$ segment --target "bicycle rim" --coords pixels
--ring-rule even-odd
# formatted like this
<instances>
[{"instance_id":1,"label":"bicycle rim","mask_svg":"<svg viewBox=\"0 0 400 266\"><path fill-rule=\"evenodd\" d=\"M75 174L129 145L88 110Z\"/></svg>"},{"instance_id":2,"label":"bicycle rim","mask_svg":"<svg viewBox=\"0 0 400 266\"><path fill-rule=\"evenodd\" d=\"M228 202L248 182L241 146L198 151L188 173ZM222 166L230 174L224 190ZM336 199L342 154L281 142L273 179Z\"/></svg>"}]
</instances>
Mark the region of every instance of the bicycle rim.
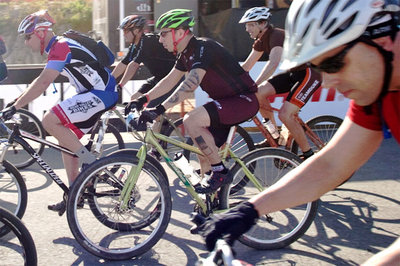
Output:
<instances>
[{"instance_id":1,"label":"bicycle rim","mask_svg":"<svg viewBox=\"0 0 400 266\"><path fill-rule=\"evenodd\" d=\"M26 185L22 177L17 169L12 165L6 161L3 161L2 168L0 171L0 206L6 209L20 218L24 215L26 209L27 201L27 190ZM0 236L4 235L8 232L4 226L0 222Z\"/></svg>"},{"instance_id":2,"label":"bicycle rim","mask_svg":"<svg viewBox=\"0 0 400 266\"><path fill-rule=\"evenodd\" d=\"M35 245L31 235L28 230L18 217L13 214L5 209L0 207L0 223L7 227L10 233L0 239L0 254L7 254L7 262L12 262L12 265L37 265L37 254Z\"/></svg>"},{"instance_id":3,"label":"bicycle rim","mask_svg":"<svg viewBox=\"0 0 400 266\"><path fill-rule=\"evenodd\" d=\"M122 260L141 255L155 245L162 236L168 225L172 209L169 188L166 180L158 170L149 164L145 164L141 172L138 180L132 191L127 210L121 210L119 198L123 186L130 169L137 166L137 158L112 156L99 161L92 165L79 176L77 180L80 180L71 191L68 203L67 218L72 232L79 243L87 250L95 255L106 259L117 260ZM85 199L83 207L78 206L81 198Z\"/></svg>"},{"instance_id":4,"label":"bicycle rim","mask_svg":"<svg viewBox=\"0 0 400 266\"><path fill-rule=\"evenodd\" d=\"M257 249L275 249L284 247L295 241L304 234L311 224L315 216L317 207L317 202L305 204L292 208L276 212L261 216L253 227L239 239L244 244ZM253 174L264 189L268 188L274 184L290 171L299 165L300 159L292 153L279 149L267 148L254 151L243 157L243 161ZM242 202L246 201L260 192L250 180L245 186L233 193L229 190L233 187L229 187L224 193L229 193L229 206L232 207L237 205ZM238 164L231 170L234 177L240 176L244 176L243 170Z\"/></svg>"}]
</instances>

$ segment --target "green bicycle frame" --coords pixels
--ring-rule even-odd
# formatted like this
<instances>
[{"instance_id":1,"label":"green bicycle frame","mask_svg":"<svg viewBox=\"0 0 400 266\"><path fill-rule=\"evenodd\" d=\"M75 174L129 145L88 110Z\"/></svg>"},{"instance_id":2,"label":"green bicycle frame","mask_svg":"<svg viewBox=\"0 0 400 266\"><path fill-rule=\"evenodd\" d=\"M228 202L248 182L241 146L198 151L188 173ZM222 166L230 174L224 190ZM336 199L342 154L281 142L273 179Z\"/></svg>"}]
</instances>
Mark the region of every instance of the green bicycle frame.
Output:
<instances>
[{"instance_id":1,"label":"green bicycle frame","mask_svg":"<svg viewBox=\"0 0 400 266\"><path fill-rule=\"evenodd\" d=\"M203 155L202 151L196 147L174 139L170 137L154 132L148 127L145 133L144 139L144 143L152 145L161 155L165 160L167 164L174 172L182 182L191 196L201 208L204 213L207 213L207 205L196 192L193 186L180 168L177 167L173 161L159 143L160 140L190 151L199 155ZM129 202L131 192L137 181L147 156L147 145L142 145L139 150L136 156L138 157L139 161L137 166L132 168L128 175L126 183L120 195L121 209L127 208L128 200ZM239 157L236 156L234 152L230 148L228 144L220 153L222 153L225 159L228 153L241 167L248 179L256 186L259 191L263 190L262 186L256 178ZM228 136L228 141L233 137L234 131L231 130L230 134ZM213 198L216 194L214 193Z\"/></svg>"}]
</instances>

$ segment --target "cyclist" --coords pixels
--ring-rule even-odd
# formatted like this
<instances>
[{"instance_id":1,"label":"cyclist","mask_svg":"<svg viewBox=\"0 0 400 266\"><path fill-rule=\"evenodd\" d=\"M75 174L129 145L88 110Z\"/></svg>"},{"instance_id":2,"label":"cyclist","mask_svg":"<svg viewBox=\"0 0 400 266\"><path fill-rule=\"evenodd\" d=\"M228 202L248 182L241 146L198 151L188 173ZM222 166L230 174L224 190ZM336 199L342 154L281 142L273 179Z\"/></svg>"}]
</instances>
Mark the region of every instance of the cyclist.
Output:
<instances>
[{"instance_id":1,"label":"cyclist","mask_svg":"<svg viewBox=\"0 0 400 266\"><path fill-rule=\"evenodd\" d=\"M252 50L242 66L248 72L262 56L264 53L269 55L269 59L256 80L258 87L257 95L260 105L260 112L264 119L264 123L275 139L279 138L279 134L276 128L276 124L270 103L267 97L276 94L289 93L279 112L279 118L288 128L303 152L302 158L306 159L314 154L309 144L303 129L296 120L295 116L298 112L306 103L314 92L320 87L321 81L321 77L318 72L308 67L302 67L292 71L270 78L278 67L281 57L283 44L285 35L283 30L275 27L270 23L271 13L267 7L255 7L246 11L239 23L245 23L246 30L249 34L251 38L255 39ZM265 140L256 144L256 147L265 147L269 146L268 141Z\"/></svg>"},{"instance_id":2,"label":"cyclist","mask_svg":"<svg viewBox=\"0 0 400 266\"><path fill-rule=\"evenodd\" d=\"M140 108L143 104L168 92L187 73L184 81L180 83L174 94L161 104L154 108L147 108L141 115L139 122L151 121L167 109L192 96L193 91L199 86L208 93L213 101L196 108L185 115L183 123L186 130L195 143L203 152L206 158L200 158L202 175L212 169L211 175L203 179L200 185L195 187L198 193L208 193L216 191L221 185L232 182L232 177L222 162L218 152L217 146L221 146L225 141L231 125L238 124L254 116L258 110L259 106L255 94L258 88L247 72L243 70L235 59L227 51L222 45L210 39L195 37L191 30L195 22L190 10L184 9L174 9L163 14L158 18L156 26L160 31L160 42L169 51L179 55L174 67L169 74L156 85L148 94L138 99L135 103Z\"/></svg>"},{"instance_id":3,"label":"cyclist","mask_svg":"<svg viewBox=\"0 0 400 266\"><path fill-rule=\"evenodd\" d=\"M6 79L8 75L7 67L2 56L3 55L7 52L7 51L4 40L3 39L1 35L0 36L0 82Z\"/></svg>"},{"instance_id":4,"label":"cyclist","mask_svg":"<svg viewBox=\"0 0 400 266\"><path fill-rule=\"evenodd\" d=\"M141 63L147 68L152 75L141 87L140 89L131 96L131 101L132 101L142 96L154 87L162 78L166 76L173 67L176 59L173 53L169 52L160 44L158 35L151 33L144 33L144 27L146 24L146 20L144 17L137 15L129 15L123 19L118 28L124 32L125 39L129 44L128 53L123 60L118 63L112 72L113 76L117 78L123 75L119 83L121 87L124 87L129 80L135 75ZM172 89L169 93L149 103L147 107L155 107L166 99L172 94L173 90Z\"/></svg>"},{"instance_id":5,"label":"cyclist","mask_svg":"<svg viewBox=\"0 0 400 266\"><path fill-rule=\"evenodd\" d=\"M214 219L204 225L204 235L208 249L212 250L215 240L226 234L231 244L237 238L251 227L259 216L315 200L342 183L369 159L378 148L383 139L391 133L400 144L400 60L400 33L391 13L386 13L385 1L367 0L328 0L324 1L312 0L296 0L291 4L286 21L286 36L281 67L286 70L305 64L309 62L322 73L323 83L326 87L334 87L351 101L346 118L337 133L324 149L306 161L275 184L250 200L222 215L216 215ZM365 265L389 264L397 266L400 259L400 241L398 240L387 249L368 260Z\"/></svg>"},{"instance_id":6,"label":"cyclist","mask_svg":"<svg viewBox=\"0 0 400 266\"><path fill-rule=\"evenodd\" d=\"M26 16L20 23L18 33L24 36L26 45L34 52L38 52L42 55L47 54L47 63L38 77L30 84L25 92L10 106L2 111L4 119L10 119L17 109L21 108L40 96L47 88L60 74L67 77L72 85L76 88L77 94L59 103L53 107L44 115L42 123L47 132L56 138L61 146L65 147L77 154L79 158L62 153L62 157L67 174L70 187L79 173L79 159L88 164L96 159L81 143L79 139L92 128L103 112L116 104L118 99L117 83L108 69L95 62L96 58L84 47L74 40L56 35L51 30L55 22L45 9ZM60 216L65 212L65 196L62 202L48 206L50 210L57 211ZM90 65L84 62L92 62Z\"/></svg>"}]
</instances>

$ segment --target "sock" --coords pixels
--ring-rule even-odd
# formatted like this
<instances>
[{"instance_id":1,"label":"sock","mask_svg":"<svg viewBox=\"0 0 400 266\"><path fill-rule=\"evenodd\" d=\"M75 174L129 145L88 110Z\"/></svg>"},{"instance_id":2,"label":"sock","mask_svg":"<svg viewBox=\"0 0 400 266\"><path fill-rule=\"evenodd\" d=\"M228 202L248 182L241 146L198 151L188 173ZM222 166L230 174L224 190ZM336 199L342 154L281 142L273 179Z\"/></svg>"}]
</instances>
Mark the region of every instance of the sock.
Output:
<instances>
[{"instance_id":1,"label":"sock","mask_svg":"<svg viewBox=\"0 0 400 266\"><path fill-rule=\"evenodd\" d=\"M213 173L214 172L220 172L224 174L225 174L229 171L228 170L221 161L220 163L212 165L211 165Z\"/></svg>"}]
</instances>

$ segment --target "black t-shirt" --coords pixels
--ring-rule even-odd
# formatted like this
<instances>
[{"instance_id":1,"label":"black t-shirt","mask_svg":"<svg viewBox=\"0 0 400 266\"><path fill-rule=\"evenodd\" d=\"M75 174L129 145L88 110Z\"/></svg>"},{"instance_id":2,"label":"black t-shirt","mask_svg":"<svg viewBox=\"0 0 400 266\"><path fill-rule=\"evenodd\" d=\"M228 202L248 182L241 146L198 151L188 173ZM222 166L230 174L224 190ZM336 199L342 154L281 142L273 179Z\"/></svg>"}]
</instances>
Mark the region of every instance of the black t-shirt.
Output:
<instances>
[{"instance_id":1,"label":"black t-shirt","mask_svg":"<svg viewBox=\"0 0 400 266\"><path fill-rule=\"evenodd\" d=\"M129 49L127 56L121 62L126 65L133 61L139 64L143 63L148 69L152 75L159 79L165 77L170 71L174 65L177 58L171 53L166 50L159 41L159 36L154 34L149 33L142 36L137 46L130 44Z\"/></svg>"},{"instance_id":2,"label":"black t-shirt","mask_svg":"<svg viewBox=\"0 0 400 266\"><path fill-rule=\"evenodd\" d=\"M250 93L258 91L255 83L247 73L243 69L235 59L222 45L215 41L207 38L200 38L192 37L192 38L185 49L179 56L175 68L181 71L188 72L193 69L200 68L206 71L206 73L200 85L203 90L208 93L212 99L220 99L225 98L242 93Z\"/></svg>"}]
</instances>

